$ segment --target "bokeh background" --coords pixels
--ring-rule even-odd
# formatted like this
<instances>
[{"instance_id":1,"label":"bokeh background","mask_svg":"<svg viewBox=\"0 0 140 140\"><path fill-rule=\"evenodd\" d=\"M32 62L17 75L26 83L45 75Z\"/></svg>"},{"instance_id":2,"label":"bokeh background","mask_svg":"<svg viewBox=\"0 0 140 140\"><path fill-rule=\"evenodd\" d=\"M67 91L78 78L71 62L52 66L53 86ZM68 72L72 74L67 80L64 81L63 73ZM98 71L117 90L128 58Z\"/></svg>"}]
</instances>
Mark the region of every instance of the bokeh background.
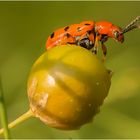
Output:
<instances>
[{"instance_id":1,"label":"bokeh background","mask_svg":"<svg viewBox=\"0 0 140 140\"><path fill-rule=\"evenodd\" d=\"M15 119L29 109L29 105L27 96L26 87L29 72L33 63L45 50L45 44L47 37L56 29L71 24L87 20L99 21L104 20L110 21L119 26L123 27L129 23L133 19L140 14L140 1L134 2L133 1L127 2L116 1L108 2L98 2L92 1L88 2L84 1L58 2L54 1L50 2L0 2L0 70L2 77L5 99L7 107L8 117L9 122ZM12 129L11 132L12 138L70 138L68 139L75 138L140 138L140 30L135 30L125 34L125 42L122 44L116 42L110 39L106 44L108 47L108 51L107 60L105 66L114 71L111 88L109 94L104 103L99 114L97 115L92 123L83 126L80 130L72 131L64 131L51 128L45 125L39 120L35 118L32 118Z\"/></svg>"}]
</instances>

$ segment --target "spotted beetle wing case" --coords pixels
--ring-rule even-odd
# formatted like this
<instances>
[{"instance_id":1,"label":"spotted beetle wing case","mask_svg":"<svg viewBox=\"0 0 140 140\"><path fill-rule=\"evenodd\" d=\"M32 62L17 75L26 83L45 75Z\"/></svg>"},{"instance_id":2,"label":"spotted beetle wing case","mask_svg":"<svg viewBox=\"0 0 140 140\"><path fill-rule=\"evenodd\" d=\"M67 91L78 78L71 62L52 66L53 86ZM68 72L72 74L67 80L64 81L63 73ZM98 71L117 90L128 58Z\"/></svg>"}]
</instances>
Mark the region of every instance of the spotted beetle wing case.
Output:
<instances>
[{"instance_id":1,"label":"spotted beetle wing case","mask_svg":"<svg viewBox=\"0 0 140 140\"><path fill-rule=\"evenodd\" d=\"M74 44L82 46L83 44L83 47L88 48L88 47L90 48L94 46L93 43L94 45L94 22L92 21L85 21L78 24L73 24L69 26L66 26L57 30L50 35L46 43L46 48L49 49L55 46L59 45Z\"/></svg>"}]
</instances>

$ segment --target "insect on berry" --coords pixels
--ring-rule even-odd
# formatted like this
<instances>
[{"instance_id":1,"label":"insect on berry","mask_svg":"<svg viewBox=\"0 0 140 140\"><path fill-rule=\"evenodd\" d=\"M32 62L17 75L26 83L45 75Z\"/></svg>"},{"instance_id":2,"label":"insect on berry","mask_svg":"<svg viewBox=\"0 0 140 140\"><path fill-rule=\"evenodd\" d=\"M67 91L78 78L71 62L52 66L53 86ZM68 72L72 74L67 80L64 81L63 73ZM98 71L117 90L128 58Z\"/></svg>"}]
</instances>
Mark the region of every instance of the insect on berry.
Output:
<instances>
[{"instance_id":1,"label":"insect on berry","mask_svg":"<svg viewBox=\"0 0 140 140\"><path fill-rule=\"evenodd\" d=\"M82 22L79 24L73 24L59 29L52 33L47 40L46 45L47 50L52 48L58 45L74 44L85 48L92 51L93 53L97 54L98 47L98 45L100 41L101 45L104 57L105 57L107 53L107 49L105 45L103 44L109 39L107 38L112 38L119 42L123 43L124 39L124 33L125 33L136 28L140 28L140 26L138 23L139 19L140 21L140 16L138 16L129 24L123 28L121 28L111 23L112 22L104 21L97 22L91 21L86 21Z\"/></svg>"}]
</instances>

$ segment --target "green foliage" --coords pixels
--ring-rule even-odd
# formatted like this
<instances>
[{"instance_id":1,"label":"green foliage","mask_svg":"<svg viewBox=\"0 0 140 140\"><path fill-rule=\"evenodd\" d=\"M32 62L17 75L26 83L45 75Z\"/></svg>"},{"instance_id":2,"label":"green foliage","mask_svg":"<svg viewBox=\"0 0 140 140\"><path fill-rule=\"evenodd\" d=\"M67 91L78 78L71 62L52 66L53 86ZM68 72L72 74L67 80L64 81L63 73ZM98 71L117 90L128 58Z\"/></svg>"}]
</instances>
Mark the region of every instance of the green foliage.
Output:
<instances>
[{"instance_id":1,"label":"green foliage","mask_svg":"<svg viewBox=\"0 0 140 140\"><path fill-rule=\"evenodd\" d=\"M5 103L4 99L3 86L2 88L1 74L0 76L0 122L1 120L0 124L1 123L4 130L4 135L5 139L9 139L10 137L9 129L8 128L7 115Z\"/></svg>"}]
</instances>

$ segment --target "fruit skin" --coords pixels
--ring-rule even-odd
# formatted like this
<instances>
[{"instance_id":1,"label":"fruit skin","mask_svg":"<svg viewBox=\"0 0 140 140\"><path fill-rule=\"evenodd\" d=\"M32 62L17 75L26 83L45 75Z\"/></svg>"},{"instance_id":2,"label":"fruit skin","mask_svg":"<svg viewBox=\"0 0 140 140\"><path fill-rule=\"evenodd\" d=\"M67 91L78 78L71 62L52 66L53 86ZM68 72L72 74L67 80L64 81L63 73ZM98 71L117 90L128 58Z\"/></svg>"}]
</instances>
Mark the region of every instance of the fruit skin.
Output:
<instances>
[{"instance_id":1,"label":"fruit skin","mask_svg":"<svg viewBox=\"0 0 140 140\"><path fill-rule=\"evenodd\" d=\"M39 117L43 122L52 127L68 130L77 129L82 125L91 121L93 117L99 110L100 105L102 105L104 99L108 94L111 83L111 77L110 73L99 59L89 51L85 49L78 46L72 45L61 46L63 45L52 48L39 57L32 67L31 72L29 76L27 89L28 91L28 95L30 103L30 107L35 117Z\"/></svg>"}]
</instances>

